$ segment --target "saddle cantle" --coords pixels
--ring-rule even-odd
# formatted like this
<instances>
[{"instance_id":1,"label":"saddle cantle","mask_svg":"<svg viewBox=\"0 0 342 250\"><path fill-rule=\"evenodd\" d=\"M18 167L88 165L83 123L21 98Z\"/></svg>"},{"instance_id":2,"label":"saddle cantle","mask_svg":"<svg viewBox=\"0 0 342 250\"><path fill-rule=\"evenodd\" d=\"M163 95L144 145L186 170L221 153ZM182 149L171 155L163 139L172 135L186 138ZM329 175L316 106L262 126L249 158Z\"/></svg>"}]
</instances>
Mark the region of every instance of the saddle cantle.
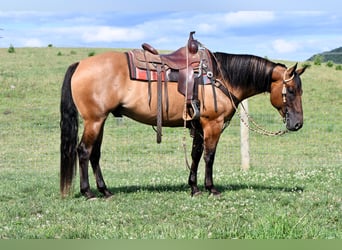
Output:
<instances>
[{"instance_id":1,"label":"saddle cantle","mask_svg":"<svg viewBox=\"0 0 342 250\"><path fill-rule=\"evenodd\" d=\"M190 32L187 46L182 47L175 51L169 54L161 54L153 47L146 43L142 44L142 49L136 49L126 52L127 55L131 79L134 80L146 81L149 83L148 88L149 105L151 102L151 81L158 81L157 94L157 103L158 107L157 114L157 142L161 142L161 138L162 100L162 95L163 81L164 83L164 90L167 94L167 82L178 82L178 91L186 97L187 107L187 116L183 119L190 120L195 120L199 118L200 114L198 95L198 86L203 80L199 73L204 71L200 68L204 65L210 70L212 70L210 52L206 49L198 49L202 45L192 37L195 32ZM166 93L166 110L168 113L168 97Z\"/></svg>"}]
</instances>

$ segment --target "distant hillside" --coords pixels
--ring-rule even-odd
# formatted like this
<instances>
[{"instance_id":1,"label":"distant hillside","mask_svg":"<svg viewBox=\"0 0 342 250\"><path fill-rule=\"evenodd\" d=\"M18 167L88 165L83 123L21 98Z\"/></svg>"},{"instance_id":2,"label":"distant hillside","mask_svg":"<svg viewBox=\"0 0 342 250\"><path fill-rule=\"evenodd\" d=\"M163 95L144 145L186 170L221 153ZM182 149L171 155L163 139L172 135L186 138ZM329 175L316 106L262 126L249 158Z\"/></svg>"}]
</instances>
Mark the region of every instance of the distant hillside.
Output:
<instances>
[{"instance_id":1,"label":"distant hillside","mask_svg":"<svg viewBox=\"0 0 342 250\"><path fill-rule=\"evenodd\" d=\"M322 58L322 60L323 62L332 61L335 63L340 64L342 64L342 47L341 47L334 49L330 51L329 51L314 55L307 60L312 61L313 61L316 55L323 57Z\"/></svg>"}]
</instances>

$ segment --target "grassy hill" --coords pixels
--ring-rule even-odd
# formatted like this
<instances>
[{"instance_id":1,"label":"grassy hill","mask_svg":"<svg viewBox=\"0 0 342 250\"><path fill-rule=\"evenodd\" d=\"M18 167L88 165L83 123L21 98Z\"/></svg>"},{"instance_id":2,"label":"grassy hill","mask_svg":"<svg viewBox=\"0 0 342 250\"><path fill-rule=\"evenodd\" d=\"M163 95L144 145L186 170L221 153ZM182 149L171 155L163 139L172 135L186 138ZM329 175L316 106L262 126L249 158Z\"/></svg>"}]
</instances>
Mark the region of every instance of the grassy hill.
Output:
<instances>
[{"instance_id":1,"label":"grassy hill","mask_svg":"<svg viewBox=\"0 0 342 250\"><path fill-rule=\"evenodd\" d=\"M314 61L314 59L318 56L320 56L322 60L322 62L326 62L331 61L338 64L342 64L342 47L340 47L335 49L334 49L330 51L325 52L317 54L316 54L309 58L308 61Z\"/></svg>"}]
</instances>

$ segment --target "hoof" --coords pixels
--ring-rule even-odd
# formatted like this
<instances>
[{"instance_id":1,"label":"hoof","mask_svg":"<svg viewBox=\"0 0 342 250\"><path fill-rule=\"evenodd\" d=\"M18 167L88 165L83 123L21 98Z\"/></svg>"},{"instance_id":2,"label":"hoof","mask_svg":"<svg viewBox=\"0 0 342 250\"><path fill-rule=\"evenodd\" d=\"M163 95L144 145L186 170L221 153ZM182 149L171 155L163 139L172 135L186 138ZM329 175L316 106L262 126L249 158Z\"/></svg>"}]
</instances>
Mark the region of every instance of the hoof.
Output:
<instances>
[{"instance_id":1,"label":"hoof","mask_svg":"<svg viewBox=\"0 0 342 250\"><path fill-rule=\"evenodd\" d=\"M103 196L105 197L103 198L107 201L111 201L110 200L114 199L114 195L112 194L110 195Z\"/></svg>"},{"instance_id":2,"label":"hoof","mask_svg":"<svg viewBox=\"0 0 342 250\"><path fill-rule=\"evenodd\" d=\"M201 195L202 193L198 187L196 186L189 185L191 186L191 195L192 197Z\"/></svg>"},{"instance_id":3,"label":"hoof","mask_svg":"<svg viewBox=\"0 0 342 250\"><path fill-rule=\"evenodd\" d=\"M210 195L208 196L217 198L221 197L221 193L217 191L215 192L210 192Z\"/></svg>"},{"instance_id":4,"label":"hoof","mask_svg":"<svg viewBox=\"0 0 342 250\"><path fill-rule=\"evenodd\" d=\"M197 192L193 192L192 191L191 196L194 197L202 195L202 192L200 191L195 191Z\"/></svg>"},{"instance_id":5,"label":"hoof","mask_svg":"<svg viewBox=\"0 0 342 250\"><path fill-rule=\"evenodd\" d=\"M85 200L89 200L96 199L96 197L94 193L89 190L87 191L81 191L82 195L87 199Z\"/></svg>"},{"instance_id":6,"label":"hoof","mask_svg":"<svg viewBox=\"0 0 342 250\"><path fill-rule=\"evenodd\" d=\"M210 196L217 197L221 196L221 194L218 190L214 188L212 188L208 189L208 190L210 194Z\"/></svg>"},{"instance_id":7,"label":"hoof","mask_svg":"<svg viewBox=\"0 0 342 250\"><path fill-rule=\"evenodd\" d=\"M106 190L103 192L102 192L104 196L105 199L109 199L113 197L113 195L110 191Z\"/></svg>"},{"instance_id":8,"label":"hoof","mask_svg":"<svg viewBox=\"0 0 342 250\"><path fill-rule=\"evenodd\" d=\"M86 199L88 201L95 201L99 198L95 197L91 197Z\"/></svg>"}]
</instances>

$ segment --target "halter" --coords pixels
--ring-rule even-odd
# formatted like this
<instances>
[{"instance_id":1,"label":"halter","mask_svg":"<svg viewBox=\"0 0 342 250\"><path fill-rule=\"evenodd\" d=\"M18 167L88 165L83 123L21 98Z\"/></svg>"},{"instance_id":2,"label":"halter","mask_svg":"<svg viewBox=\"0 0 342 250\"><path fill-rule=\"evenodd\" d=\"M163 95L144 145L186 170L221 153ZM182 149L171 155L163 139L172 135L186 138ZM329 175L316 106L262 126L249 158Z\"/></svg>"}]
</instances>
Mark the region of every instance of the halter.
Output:
<instances>
[{"instance_id":1,"label":"halter","mask_svg":"<svg viewBox=\"0 0 342 250\"><path fill-rule=\"evenodd\" d=\"M233 100L232 94L229 91L229 96L236 112L243 124L250 130L254 132L258 133L262 135L273 136L277 136L282 135L288 132L288 129L274 132L266 130L256 123L253 119L246 111L246 110L241 102L241 106L248 119L255 127L256 128L251 127L242 117L238 109ZM293 80L295 75L294 73L289 79L286 79L286 75L287 69L284 73L283 78L282 99L284 104L286 105L286 101L287 87L286 88L287 83ZM285 120L286 118L286 113L284 118ZM226 126L225 125L223 130L224 130ZM216 81L220 81L218 80L216 79Z\"/></svg>"},{"instance_id":2,"label":"halter","mask_svg":"<svg viewBox=\"0 0 342 250\"><path fill-rule=\"evenodd\" d=\"M286 97L287 91L286 84L294 79L295 74L291 75L293 76L288 79L285 79L286 74L287 70L284 72L283 78L283 82L282 95L284 105L286 102Z\"/></svg>"}]
</instances>

